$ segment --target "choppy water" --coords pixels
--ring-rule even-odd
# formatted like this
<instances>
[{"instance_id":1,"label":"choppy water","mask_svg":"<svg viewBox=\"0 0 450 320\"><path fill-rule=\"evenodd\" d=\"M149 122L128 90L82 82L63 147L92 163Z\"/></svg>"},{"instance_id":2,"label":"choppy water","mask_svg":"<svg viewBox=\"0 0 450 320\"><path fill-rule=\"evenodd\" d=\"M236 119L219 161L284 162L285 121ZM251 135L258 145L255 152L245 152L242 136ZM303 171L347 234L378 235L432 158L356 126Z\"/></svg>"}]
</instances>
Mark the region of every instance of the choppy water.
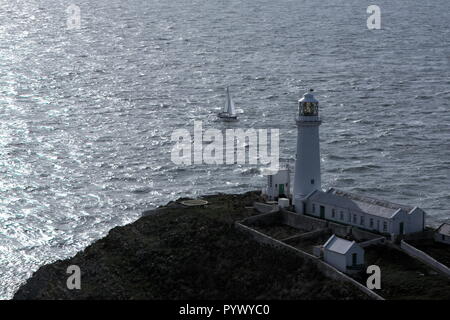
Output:
<instances>
[{"instance_id":1,"label":"choppy water","mask_svg":"<svg viewBox=\"0 0 450 320\"><path fill-rule=\"evenodd\" d=\"M429 222L436 224L449 216L450 118L449 108L450 92L450 2L446 0L424 1L296 0L194 0L74 1L81 9L81 30L66 30L67 0L13 1L1 0L0 18L0 298L10 298L19 285L42 264L70 256L93 241L105 235L110 228L136 220L141 211L179 197L221 192L233 193L260 188L265 181L258 171L248 166L196 166L180 169L170 162L171 134L175 128L193 129L193 120L202 120L205 127L224 129L228 127L281 128L281 158L294 159L296 133L295 121L296 101L305 90L313 86L321 103L321 144L324 187L333 186L424 208L429 215ZM236 104L245 111L238 124L230 125L215 122L215 114L222 106L224 99L223 86L231 84ZM371 31L366 28L366 7L371 4L380 5L382 13L382 30Z\"/></svg>"}]
</instances>

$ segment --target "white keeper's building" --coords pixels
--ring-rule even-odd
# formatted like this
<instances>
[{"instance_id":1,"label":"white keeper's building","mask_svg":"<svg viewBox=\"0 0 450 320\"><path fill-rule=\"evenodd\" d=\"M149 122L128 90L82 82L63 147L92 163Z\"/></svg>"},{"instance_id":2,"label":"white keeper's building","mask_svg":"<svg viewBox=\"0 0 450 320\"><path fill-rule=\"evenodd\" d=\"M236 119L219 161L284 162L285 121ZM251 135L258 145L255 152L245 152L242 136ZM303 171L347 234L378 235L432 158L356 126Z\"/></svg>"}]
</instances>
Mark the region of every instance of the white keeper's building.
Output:
<instances>
[{"instance_id":1,"label":"white keeper's building","mask_svg":"<svg viewBox=\"0 0 450 320\"><path fill-rule=\"evenodd\" d=\"M267 186L264 192L267 196L268 200L273 201L279 198L288 198L291 196L290 189L291 178L290 173L290 169L287 167L283 168L280 168L276 174L267 176Z\"/></svg>"},{"instance_id":2,"label":"white keeper's building","mask_svg":"<svg viewBox=\"0 0 450 320\"><path fill-rule=\"evenodd\" d=\"M390 202L333 189L324 192L321 187L319 128L321 121L319 114L319 103L315 98L310 90L299 101L296 120L297 128L297 143L293 194L292 195L292 204L296 213L312 215L324 219L358 227L362 229L393 235L400 235L414 233L423 231L425 227L425 212L417 207L395 204ZM268 177L268 184L266 192L270 200L275 200L284 191L289 193L289 171L281 171L276 174Z\"/></svg>"},{"instance_id":3,"label":"white keeper's building","mask_svg":"<svg viewBox=\"0 0 450 320\"><path fill-rule=\"evenodd\" d=\"M414 233L423 231L425 226L425 212L419 208L406 206L346 192L332 188L325 192L316 189L303 199L304 210L301 210L306 213L320 218L350 225L370 231L375 231L381 233L399 235Z\"/></svg>"}]
</instances>

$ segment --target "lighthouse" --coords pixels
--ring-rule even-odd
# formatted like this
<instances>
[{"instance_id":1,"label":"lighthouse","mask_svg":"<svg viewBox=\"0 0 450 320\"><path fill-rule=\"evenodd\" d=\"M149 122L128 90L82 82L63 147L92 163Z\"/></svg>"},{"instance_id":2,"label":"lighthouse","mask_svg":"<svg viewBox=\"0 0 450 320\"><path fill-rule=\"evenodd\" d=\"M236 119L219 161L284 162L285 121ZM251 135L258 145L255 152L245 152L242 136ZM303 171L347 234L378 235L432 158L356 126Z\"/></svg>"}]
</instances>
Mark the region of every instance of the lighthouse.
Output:
<instances>
[{"instance_id":1,"label":"lighthouse","mask_svg":"<svg viewBox=\"0 0 450 320\"><path fill-rule=\"evenodd\" d=\"M297 143L295 169L294 184L294 205L296 213L305 213L303 199L314 190L321 190L320 152L319 133L319 127L321 123L318 111L319 104L312 93L312 89L299 100L298 109L298 114L296 118L297 130Z\"/></svg>"}]
</instances>

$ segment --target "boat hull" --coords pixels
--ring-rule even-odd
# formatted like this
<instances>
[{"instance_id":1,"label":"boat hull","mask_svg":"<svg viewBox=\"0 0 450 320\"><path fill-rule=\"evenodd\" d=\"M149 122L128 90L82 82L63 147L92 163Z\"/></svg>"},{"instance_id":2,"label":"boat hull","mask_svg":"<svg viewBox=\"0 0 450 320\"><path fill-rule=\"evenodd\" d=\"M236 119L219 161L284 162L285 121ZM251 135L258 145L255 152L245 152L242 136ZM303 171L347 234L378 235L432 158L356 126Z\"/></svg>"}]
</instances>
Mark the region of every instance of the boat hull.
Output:
<instances>
[{"instance_id":1,"label":"boat hull","mask_svg":"<svg viewBox=\"0 0 450 320\"><path fill-rule=\"evenodd\" d=\"M219 113L218 116L221 120L226 121L237 121L238 119L236 115L231 115L225 112L221 112L223 113Z\"/></svg>"}]
</instances>

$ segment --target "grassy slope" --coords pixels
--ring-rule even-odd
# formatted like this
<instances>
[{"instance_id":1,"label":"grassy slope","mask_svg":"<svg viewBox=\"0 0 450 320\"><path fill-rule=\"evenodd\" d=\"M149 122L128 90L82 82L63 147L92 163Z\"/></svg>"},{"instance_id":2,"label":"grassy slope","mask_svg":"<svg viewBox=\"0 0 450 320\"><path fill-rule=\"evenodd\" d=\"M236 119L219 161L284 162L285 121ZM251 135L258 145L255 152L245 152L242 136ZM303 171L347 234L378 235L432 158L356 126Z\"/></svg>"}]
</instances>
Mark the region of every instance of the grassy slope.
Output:
<instances>
[{"instance_id":1,"label":"grassy slope","mask_svg":"<svg viewBox=\"0 0 450 320\"><path fill-rule=\"evenodd\" d=\"M366 297L349 285L329 280L323 277L314 266L289 253L281 252L254 242L248 236L237 231L232 225L235 220L254 214L252 210L243 209L245 205L249 205L259 197L255 192L242 195L221 195L206 197L210 204L203 208L181 208L176 204L169 205L126 226L112 229L106 237L96 242L72 258L41 267L16 293L15 299L283 299L354 299ZM70 291L66 289L66 267L72 264L78 265L82 272L82 289Z\"/></svg>"},{"instance_id":2,"label":"grassy slope","mask_svg":"<svg viewBox=\"0 0 450 320\"><path fill-rule=\"evenodd\" d=\"M366 248L365 257L367 265L378 265L381 270L381 291L375 291L387 299L450 299L450 280L422 263L395 249L384 246L375 246ZM363 279L359 279L364 285L366 280L367 276Z\"/></svg>"},{"instance_id":3,"label":"grassy slope","mask_svg":"<svg viewBox=\"0 0 450 320\"><path fill-rule=\"evenodd\" d=\"M435 259L446 266L450 267L450 245L436 242L432 239L426 239L428 240L412 241L406 241L418 249L421 250Z\"/></svg>"}]
</instances>

